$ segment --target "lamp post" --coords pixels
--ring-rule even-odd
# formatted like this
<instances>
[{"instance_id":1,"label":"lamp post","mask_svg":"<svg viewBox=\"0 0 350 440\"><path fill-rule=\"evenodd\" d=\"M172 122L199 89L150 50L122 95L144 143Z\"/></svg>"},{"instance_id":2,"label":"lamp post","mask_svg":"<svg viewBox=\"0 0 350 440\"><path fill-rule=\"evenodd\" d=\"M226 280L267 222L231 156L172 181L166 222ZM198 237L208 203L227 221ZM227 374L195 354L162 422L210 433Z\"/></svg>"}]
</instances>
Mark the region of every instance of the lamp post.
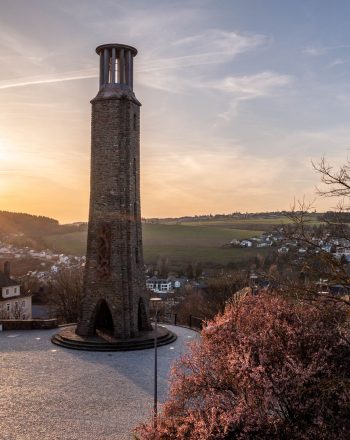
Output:
<instances>
[{"instance_id":1,"label":"lamp post","mask_svg":"<svg viewBox=\"0 0 350 440\"><path fill-rule=\"evenodd\" d=\"M156 430L157 426L157 318L158 306L158 302L162 299L157 297L153 297L149 299L155 304L155 324L154 335L155 333L154 340L154 347L155 351L154 360L154 427Z\"/></svg>"}]
</instances>

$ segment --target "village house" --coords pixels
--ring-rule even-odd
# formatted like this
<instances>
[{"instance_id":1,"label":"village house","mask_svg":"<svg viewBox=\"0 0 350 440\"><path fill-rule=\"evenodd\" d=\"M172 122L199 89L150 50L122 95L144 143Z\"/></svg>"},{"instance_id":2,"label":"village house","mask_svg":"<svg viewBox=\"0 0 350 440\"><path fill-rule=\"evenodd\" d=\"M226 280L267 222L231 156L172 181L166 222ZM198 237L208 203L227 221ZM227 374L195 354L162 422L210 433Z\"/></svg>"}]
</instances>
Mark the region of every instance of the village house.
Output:
<instances>
[{"instance_id":1,"label":"village house","mask_svg":"<svg viewBox=\"0 0 350 440\"><path fill-rule=\"evenodd\" d=\"M289 248L286 246L282 246L276 251L280 254L285 254L289 252Z\"/></svg>"},{"instance_id":2,"label":"village house","mask_svg":"<svg viewBox=\"0 0 350 440\"><path fill-rule=\"evenodd\" d=\"M240 245L240 241L236 239L232 239L230 242L230 245L233 246L238 246Z\"/></svg>"},{"instance_id":3,"label":"village house","mask_svg":"<svg viewBox=\"0 0 350 440\"><path fill-rule=\"evenodd\" d=\"M333 245L332 243L327 243L322 245L322 250L328 253L331 253Z\"/></svg>"},{"instance_id":4,"label":"village house","mask_svg":"<svg viewBox=\"0 0 350 440\"><path fill-rule=\"evenodd\" d=\"M171 282L173 290L174 289L179 289L183 287L188 283L188 279L187 278L183 276L181 277L169 276L167 280Z\"/></svg>"},{"instance_id":5,"label":"village house","mask_svg":"<svg viewBox=\"0 0 350 440\"><path fill-rule=\"evenodd\" d=\"M255 247L259 248L270 247L272 246L272 242L260 242L262 243L257 243L257 246Z\"/></svg>"},{"instance_id":6,"label":"village house","mask_svg":"<svg viewBox=\"0 0 350 440\"><path fill-rule=\"evenodd\" d=\"M0 299L0 319L7 319L28 320L32 318L32 298L30 294L22 293L18 282L11 278L10 273L10 263L5 261L3 273L0 270L0 290L1 294Z\"/></svg>"},{"instance_id":7,"label":"village house","mask_svg":"<svg viewBox=\"0 0 350 440\"><path fill-rule=\"evenodd\" d=\"M343 257L349 262L350 260L350 247L340 247L340 246L336 248L336 252L334 254L335 257L339 259Z\"/></svg>"},{"instance_id":8,"label":"village house","mask_svg":"<svg viewBox=\"0 0 350 440\"><path fill-rule=\"evenodd\" d=\"M166 294L172 291L172 284L170 280L164 279L159 279L156 277L152 277L146 280L146 286L147 288L155 293L160 294Z\"/></svg>"},{"instance_id":9,"label":"village house","mask_svg":"<svg viewBox=\"0 0 350 440\"><path fill-rule=\"evenodd\" d=\"M243 240L240 242L240 246L243 247L252 247L252 243L253 245L252 241L248 240Z\"/></svg>"}]
</instances>

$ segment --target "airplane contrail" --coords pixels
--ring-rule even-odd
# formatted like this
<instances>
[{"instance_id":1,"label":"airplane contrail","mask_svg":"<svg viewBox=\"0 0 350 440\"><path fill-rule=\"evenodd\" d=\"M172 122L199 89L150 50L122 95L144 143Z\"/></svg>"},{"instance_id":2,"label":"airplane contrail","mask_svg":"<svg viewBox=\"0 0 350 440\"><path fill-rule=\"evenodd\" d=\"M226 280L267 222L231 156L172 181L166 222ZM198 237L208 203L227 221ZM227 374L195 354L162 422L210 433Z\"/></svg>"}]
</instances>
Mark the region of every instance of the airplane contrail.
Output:
<instances>
[{"instance_id":1,"label":"airplane contrail","mask_svg":"<svg viewBox=\"0 0 350 440\"><path fill-rule=\"evenodd\" d=\"M156 71L168 70L194 66L210 64L227 61L227 59L232 57L232 53L225 51L209 52L163 59L149 60L140 64L136 70L136 73L144 73ZM55 83L67 81L71 81L98 77L98 69L86 69L84 70L70 72L46 75L45 77L24 77L13 80L8 80L0 81L0 90L31 85Z\"/></svg>"},{"instance_id":2,"label":"airplane contrail","mask_svg":"<svg viewBox=\"0 0 350 440\"><path fill-rule=\"evenodd\" d=\"M140 64L136 70L136 73L143 73L181 68L193 66L209 64L226 61L228 57L227 52L221 52L213 53L205 53L189 55L163 59L149 60ZM0 81L0 90L39 84L45 84L93 78L98 78L98 69L86 69L84 70L53 74L37 77L24 77L11 80L6 80Z\"/></svg>"},{"instance_id":3,"label":"airplane contrail","mask_svg":"<svg viewBox=\"0 0 350 440\"><path fill-rule=\"evenodd\" d=\"M0 89L6 89L31 85L53 83L83 79L93 78L97 78L98 75L97 70L87 70L85 71L69 72L65 74L61 74L54 76L42 78L43 77L35 77L19 78L13 81L0 81Z\"/></svg>"}]
</instances>

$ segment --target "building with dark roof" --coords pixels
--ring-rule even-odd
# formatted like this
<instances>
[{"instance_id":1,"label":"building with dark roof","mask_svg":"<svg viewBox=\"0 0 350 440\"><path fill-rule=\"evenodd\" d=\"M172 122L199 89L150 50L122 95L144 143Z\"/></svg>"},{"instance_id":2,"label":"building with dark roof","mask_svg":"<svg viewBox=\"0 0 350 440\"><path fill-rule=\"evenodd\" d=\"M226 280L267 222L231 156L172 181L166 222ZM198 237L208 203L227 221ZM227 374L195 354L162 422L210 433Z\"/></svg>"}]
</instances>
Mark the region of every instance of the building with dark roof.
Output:
<instances>
[{"instance_id":1,"label":"building with dark roof","mask_svg":"<svg viewBox=\"0 0 350 440\"><path fill-rule=\"evenodd\" d=\"M5 262L3 271L0 271L0 319L16 319L27 320L32 318L32 297L30 293L21 293L21 287L19 282L11 278L10 269L10 262Z\"/></svg>"}]
</instances>

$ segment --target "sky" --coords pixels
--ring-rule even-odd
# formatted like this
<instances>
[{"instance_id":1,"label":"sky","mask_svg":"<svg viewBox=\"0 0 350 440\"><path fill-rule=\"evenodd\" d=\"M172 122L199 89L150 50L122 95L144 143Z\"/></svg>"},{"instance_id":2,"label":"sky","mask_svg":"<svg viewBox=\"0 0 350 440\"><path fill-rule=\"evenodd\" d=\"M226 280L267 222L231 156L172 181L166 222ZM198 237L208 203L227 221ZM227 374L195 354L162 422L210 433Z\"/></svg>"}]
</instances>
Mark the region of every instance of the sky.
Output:
<instances>
[{"instance_id":1,"label":"sky","mask_svg":"<svg viewBox=\"0 0 350 440\"><path fill-rule=\"evenodd\" d=\"M350 145L350 2L315 0L128 0L0 0L0 209L55 217L61 222L86 221L88 213L90 152L90 101L98 91L98 59L94 47L106 43L122 43L135 46L139 52L134 61L134 91L141 103L141 200L143 217L161 217L216 213L268 211L290 209L295 200L309 199L316 209L323 210L336 205L333 199L315 199L315 187L320 179L311 166L324 156L335 167L347 161Z\"/></svg>"}]
</instances>

